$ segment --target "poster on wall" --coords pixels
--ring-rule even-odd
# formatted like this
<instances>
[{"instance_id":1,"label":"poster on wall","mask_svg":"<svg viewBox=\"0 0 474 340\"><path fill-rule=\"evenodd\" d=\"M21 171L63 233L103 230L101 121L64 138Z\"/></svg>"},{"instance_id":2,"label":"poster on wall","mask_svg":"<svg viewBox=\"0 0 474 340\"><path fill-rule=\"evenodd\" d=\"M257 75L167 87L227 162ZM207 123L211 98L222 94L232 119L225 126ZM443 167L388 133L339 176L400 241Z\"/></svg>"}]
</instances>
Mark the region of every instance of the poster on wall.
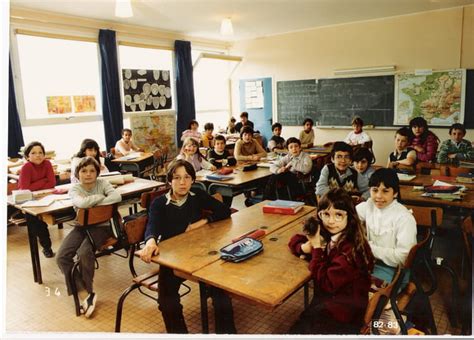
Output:
<instances>
[{"instance_id":1,"label":"poster on wall","mask_svg":"<svg viewBox=\"0 0 474 340\"><path fill-rule=\"evenodd\" d=\"M466 71L464 68L444 71L436 71L431 74L425 75L416 75L413 73L407 73L397 74L395 78L395 102L394 125L408 125L410 120L415 117L422 117L427 121L429 126L449 126L455 123L464 123L464 109L465 93Z\"/></svg>"},{"instance_id":2,"label":"poster on wall","mask_svg":"<svg viewBox=\"0 0 474 340\"><path fill-rule=\"evenodd\" d=\"M170 114L156 113L149 113L145 114L135 114L130 116L130 126L132 130L134 143L146 152L153 152L158 149L162 149L166 146L172 155L176 155L176 119L175 114L171 113Z\"/></svg>"},{"instance_id":3,"label":"poster on wall","mask_svg":"<svg viewBox=\"0 0 474 340\"><path fill-rule=\"evenodd\" d=\"M170 81L170 72L167 70L154 70L132 69L122 69L124 100L124 104L125 112L138 112L171 109L172 103Z\"/></svg>"},{"instance_id":4,"label":"poster on wall","mask_svg":"<svg viewBox=\"0 0 474 340\"><path fill-rule=\"evenodd\" d=\"M47 96L46 98L47 104L47 108L48 114L61 114L72 113L71 97L69 96Z\"/></svg>"},{"instance_id":5,"label":"poster on wall","mask_svg":"<svg viewBox=\"0 0 474 340\"><path fill-rule=\"evenodd\" d=\"M263 108L264 102L264 96L263 85L262 81L259 80L255 81L245 81L245 109L256 109Z\"/></svg>"}]
</instances>

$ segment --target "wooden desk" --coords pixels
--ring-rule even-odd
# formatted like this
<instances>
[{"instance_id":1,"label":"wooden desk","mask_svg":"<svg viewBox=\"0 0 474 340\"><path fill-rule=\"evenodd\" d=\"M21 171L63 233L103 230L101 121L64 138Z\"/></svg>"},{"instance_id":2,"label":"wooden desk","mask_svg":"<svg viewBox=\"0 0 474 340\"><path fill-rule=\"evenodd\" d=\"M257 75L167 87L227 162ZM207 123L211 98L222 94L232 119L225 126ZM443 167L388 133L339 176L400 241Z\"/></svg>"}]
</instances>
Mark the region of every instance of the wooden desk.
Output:
<instances>
[{"instance_id":1,"label":"wooden desk","mask_svg":"<svg viewBox=\"0 0 474 340\"><path fill-rule=\"evenodd\" d=\"M456 181L456 177L452 177L432 175L420 174L416 174L415 178L409 181L404 181L400 180L400 185L405 186L431 186L439 177L439 180L448 183L456 185L463 185L470 189L474 189L474 183L461 183Z\"/></svg>"},{"instance_id":2,"label":"wooden desk","mask_svg":"<svg viewBox=\"0 0 474 340\"><path fill-rule=\"evenodd\" d=\"M306 206L295 215L264 214L261 207L266 203L262 202L231 215L229 219L218 221L197 229L176 236L160 243L160 254L152 258L153 262L174 269L175 274L183 278L195 281L200 281L201 305L201 313L203 325L203 333L208 332L207 321L207 301L205 292L206 288L203 280L213 281L207 277L207 267L215 263L224 264L220 259L219 249L228 244L235 238L255 229L260 228L265 229L267 233L264 239L265 248L262 255L256 256L252 263L260 263L260 259L264 259L264 263L259 265L259 276L262 281L267 272L264 266L275 257L274 267L278 265L280 269L277 276L270 279L283 283L288 278L283 279L282 268L291 268L293 272L296 266L296 274L291 274L290 286L296 290L309 278L309 272L306 263L290 254L287 250L282 249L288 242L287 234L279 234L280 230L287 230L286 226L290 225L294 228L294 232L301 230L303 221L315 211L314 207ZM282 294L282 290L276 293L274 301L264 301L270 306L277 305L291 294L288 287ZM259 288L254 286L258 280L250 283L247 291ZM208 270L213 273L213 277L218 275L214 272L219 270L212 267ZM270 240L274 234L278 238L277 242ZM234 288L228 288L232 294L238 291ZM246 261L237 265L246 265ZM238 295L245 299L245 294ZM278 262L284 258L286 262ZM246 282L243 277L240 282ZM194 276L199 272L199 277ZM222 267L216 264L217 268Z\"/></svg>"},{"instance_id":3,"label":"wooden desk","mask_svg":"<svg viewBox=\"0 0 474 340\"><path fill-rule=\"evenodd\" d=\"M135 177L140 177L146 167L153 164L153 153L149 152L140 152L138 157L130 159L127 158L130 156L125 156L117 158L111 161L115 163L118 163L121 169L122 170L134 173Z\"/></svg>"},{"instance_id":4,"label":"wooden desk","mask_svg":"<svg viewBox=\"0 0 474 340\"><path fill-rule=\"evenodd\" d=\"M469 209L474 209L474 190L470 190L466 191L464 196L462 200L458 201L450 201L438 199L439 198L422 197L423 191L414 191L412 186L401 185L400 187L401 201L407 203L416 205L429 206L454 207Z\"/></svg>"},{"instance_id":5,"label":"wooden desk","mask_svg":"<svg viewBox=\"0 0 474 340\"><path fill-rule=\"evenodd\" d=\"M11 195L7 197L7 204L14 206L22 211L31 215L36 216L46 223L50 225L56 224L58 214L66 215L69 211L72 215L73 211L72 201L69 199L65 200L55 201L50 205L46 207L31 207L25 208L20 205L22 204L15 204ZM149 191L160 186L165 185L165 183L138 178L136 178L134 182L128 183L118 187L116 189L122 196L122 200L130 198L139 195L144 192ZM28 237L32 262L34 281L42 285L42 278L40 260L38 248L38 242L36 236L27 224ZM69 189L73 184L59 185L55 188Z\"/></svg>"}]
</instances>

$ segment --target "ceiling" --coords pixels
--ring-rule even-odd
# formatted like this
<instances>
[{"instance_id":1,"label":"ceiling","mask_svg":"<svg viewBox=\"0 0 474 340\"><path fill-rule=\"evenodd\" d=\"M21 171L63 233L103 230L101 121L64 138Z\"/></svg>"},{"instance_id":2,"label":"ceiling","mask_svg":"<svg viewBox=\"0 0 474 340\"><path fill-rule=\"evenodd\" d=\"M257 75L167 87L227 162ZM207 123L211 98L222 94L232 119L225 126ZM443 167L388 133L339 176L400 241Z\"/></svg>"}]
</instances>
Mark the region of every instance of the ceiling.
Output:
<instances>
[{"instance_id":1,"label":"ceiling","mask_svg":"<svg viewBox=\"0 0 474 340\"><path fill-rule=\"evenodd\" d=\"M10 0L11 6L41 10L122 23L151 27L195 37L231 41L249 39L331 25L368 20L473 4L474 0L132 0L133 18L118 18L114 16L114 8L115 0ZM234 35L230 37L222 37L219 32L221 19L229 17L233 20Z\"/></svg>"}]
</instances>

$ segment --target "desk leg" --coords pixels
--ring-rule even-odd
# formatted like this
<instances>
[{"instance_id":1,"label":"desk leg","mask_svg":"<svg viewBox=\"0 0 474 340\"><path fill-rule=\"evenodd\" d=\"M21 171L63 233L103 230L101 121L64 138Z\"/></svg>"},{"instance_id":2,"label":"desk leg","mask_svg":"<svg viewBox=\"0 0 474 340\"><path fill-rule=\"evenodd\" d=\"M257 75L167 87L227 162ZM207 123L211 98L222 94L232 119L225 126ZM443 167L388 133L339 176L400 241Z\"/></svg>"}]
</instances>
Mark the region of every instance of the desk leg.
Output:
<instances>
[{"instance_id":1,"label":"desk leg","mask_svg":"<svg viewBox=\"0 0 474 340\"><path fill-rule=\"evenodd\" d=\"M30 252L33 270L34 281L38 283L38 284L42 284L42 278L40 261L39 257L38 244L37 238L35 234L32 229L33 225L32 227L30 223L27 223L28 241L29 239Z\"/></svg>"},{"instance_id":2,"label":"desk leg","mask_svg":"<svg viewBox=\"0 0 474 340\"><path fill-rule=\"evenodd\" d=\"M199 282L200 292L201 315L202 331L203 334L208 334L209 332L208 307L207 309L207 295L208 297L206 284Z\"/></svg>"}]
</instances>

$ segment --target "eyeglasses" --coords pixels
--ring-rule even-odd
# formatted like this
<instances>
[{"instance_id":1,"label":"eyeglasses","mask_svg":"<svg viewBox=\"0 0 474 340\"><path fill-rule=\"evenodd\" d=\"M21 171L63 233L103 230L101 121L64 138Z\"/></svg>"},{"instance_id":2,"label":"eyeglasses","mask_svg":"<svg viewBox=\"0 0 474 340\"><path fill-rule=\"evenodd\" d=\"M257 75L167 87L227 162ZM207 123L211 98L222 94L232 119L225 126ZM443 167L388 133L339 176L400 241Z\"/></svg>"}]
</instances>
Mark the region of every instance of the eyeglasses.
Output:
<instances>
[{"instance_id":1,"label":"eyeglasses","mask_svg":"<svg viewBox=\"0 0 474 340\"><path fill-rule=\"evenodd\" d=\"M340 160L344 160L342 159L349 160L351 159L350 155L337 155L336 154L335 159Z\"/></svg>"},{"instance_id":2,"label":"eyeglasses","mask_svg":"<svg viewBox=\"0 0 474 340\"><path fill-rule=\"evenodd\" d=\"M186 181L190 181L192 180L192 176L188 175L186 175L182 177L180 176L173 176L172 179L173 181L177 181L179 182L183 180L184 179Z\"/></svg>"},{"instance_id":3,"label":"eyeglasses","mask_svg":"<svg viewBox=\"0 0 474 340\"><path fill-rule=\"evenodd\" d=\"M318 215L323 221L328 221L331 217L337 222L342 222L347 215L347 212L343 211L339 211L334 214L332 214L327 211L320 211L319 210Z\"/></svg>"}]
</instances>

